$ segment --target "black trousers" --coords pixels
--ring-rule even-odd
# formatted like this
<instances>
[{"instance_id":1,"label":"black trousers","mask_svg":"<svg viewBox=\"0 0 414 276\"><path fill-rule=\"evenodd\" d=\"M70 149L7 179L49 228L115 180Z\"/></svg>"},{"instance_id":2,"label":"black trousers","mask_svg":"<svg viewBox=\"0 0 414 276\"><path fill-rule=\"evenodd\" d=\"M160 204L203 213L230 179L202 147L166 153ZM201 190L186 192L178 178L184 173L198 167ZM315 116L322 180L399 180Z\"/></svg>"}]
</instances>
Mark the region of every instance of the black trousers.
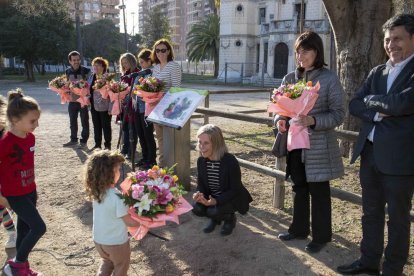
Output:
<instances>
[{"instance_id":1,"label":"black trousers","mask_svg":"<svg viewBox=\"0 0 414 276\"><path fill-rule=\"evenodd\" d=\"M89 116L88 107L86 106L82 108L81 107L80 103L76 102L69 102L68 106L68 110L70 121L70 125L71 135L70 137L71 141L78 141L78 115L80 114L81 123L82 127L80 143L87 143L87 141L89 137Z\"/></svg>"},{"instance_id":2,"label":"black trousers","mask_svg":"<svg viewBox=\"0 0 414 276\"><path fill-rule=\"evenodd\" d=\"M36 207L37 197L36 190L31 193L26 195L20 196L12 196L6 197L11 207L17 215L17 223L16 256L16 260L20 262L26 262L29 254L38 241L44 234L46 231L46 226L38 211Z\"/></svg>"},{"instance_id":3,"label":"black trousers","mask_svg":"<svg viewBox=\"0 0 414 276\"><path fill-rule=\"evenodd\" d=\"M380 172L376 166L373 153L373 145L367 142L361 154L360 178L362 189L363 212L362 221L363 237L361 243L361 262L368 267L378 268L383 253L384 245L385 203L388 207L388 243L384 251L383 275L401 275L408 257L410 241L410 211L412 207L411 201L413 196L414 186L414 176L409 176L387 175Z\"/></svg>"},{"instance_id":4,"label":"black trousers","mask_svg":"<svg viewBox=\"0 0 414 276\"><path fill-rule=\"evenodd\" d=\"M111 124L111 115L109 115L108 111L96 111L92 106L91 111L91 113L94 130L94 134L95 146L100 147L101 147L102 141L102 132L103 134L105 140L104 145L105 148L111 148L112 135Z\"/></svg>"},{"instance_id":5,"label":"black trousers","mask_svg":"<svg viewBox=\"0 0 414 276\"><path fill-rule=\"evenodd\" d=\"M331 201L329 181L323 182L307 182L305 168L305 166L301 159L302 151L303 150L300 149L289 152L288 165L290 170L291 178L293 182L294 199L293 204L294 205L293 220L289 228L289 233L305 237L309 235L310 231L310 212L312 219L312 232L313 242L322 243L330 242L332 237Z\"/></svg>"},{"instance_id":6,"label":"black trousers","mask_svg":"<svg viewBox=\"0 0 414 276\"><path fill-rule=\"evenodd\" d=\"M142 150L142 158L145 163L150 164L156 164L156 144L154 136L154 128L153 123L146 120L144 113L140 113L136 112L135 115L135 122L134 120L136 130L139 140L140 145Z\"/></svg>"},{"instance_id":7,"label":"black trousers","mask_svg":"<svg viewBox=\"0 0 414 276\"><path fill-rule=\"evenodd\" d=\"M217 221L220 221L228 219L229 215L234 214L235 210L232 204L228 203L223 205L210 206L208 207L199 203L194 203L193 206L192 212L196 215L202 217L207 217L213 219Z\"/></svg>"}]
</instances>

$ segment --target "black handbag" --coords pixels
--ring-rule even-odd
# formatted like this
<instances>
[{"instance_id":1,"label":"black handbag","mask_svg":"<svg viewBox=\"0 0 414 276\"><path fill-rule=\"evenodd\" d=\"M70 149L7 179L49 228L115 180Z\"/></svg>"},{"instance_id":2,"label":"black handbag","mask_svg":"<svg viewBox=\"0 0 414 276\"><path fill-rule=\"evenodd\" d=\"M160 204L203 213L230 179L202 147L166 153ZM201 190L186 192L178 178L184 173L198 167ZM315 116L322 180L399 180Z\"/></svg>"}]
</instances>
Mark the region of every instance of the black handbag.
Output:
<instances>
[{"instance_id":1,"label":"black handbag","mask_svg":"<svg viewBox=\"0 0 414 276\"><path fill-rule=\"evenodd\" d=\"M271 151L274 156L280 158L278 157L283 157L287 156L287 143L288 133L287 131L283 132L284 133L279 132L277 128L273 128L273 132L275 137L275 140L273 144L272 149Z\"/></svg>"}]
</instances>

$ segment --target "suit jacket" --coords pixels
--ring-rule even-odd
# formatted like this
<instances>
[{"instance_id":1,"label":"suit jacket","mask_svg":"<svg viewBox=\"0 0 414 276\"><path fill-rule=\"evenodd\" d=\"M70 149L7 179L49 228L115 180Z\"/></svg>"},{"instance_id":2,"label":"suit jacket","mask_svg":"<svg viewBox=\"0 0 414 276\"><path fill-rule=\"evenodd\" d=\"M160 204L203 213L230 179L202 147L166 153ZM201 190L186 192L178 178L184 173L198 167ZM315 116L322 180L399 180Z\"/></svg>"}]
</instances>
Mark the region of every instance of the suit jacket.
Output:
<instances>
[{"instance_id":1,"label":"suit jacket","mask_svg":"<svg viewBox=\"0 0 414 276\"><path fill-rule=\"evenodd\" d=\"M240 167L236 158L232 154L227 153L220 159L219 184L222 192L220 196L216 197L217 205L223 205L231 202L233 206L240 214L245 214L249 208L249 203L253 200L247 190L243 185L241 181L241 174ZM208 186L207 173L207 167L206 163L207 159L203 157L199 157L197 162L198 180L197 190L203 193L207 200L211 194L211 192Z\"/></svg>"},{"instance_id":2,"label":"suit jacket","mask_svg":"<svg viewBox=\"0 0 414 276\"><path fill-rule=\"evenodd\" d=\"M387 79L389 70L384 63L372 69L362 86L358 91L356 97L352 99L349 105L349 109L351 114L361 119L362 123L357 141L351 161L352 164L361 153L364 147L367 137L375 125L375 128L373 145L374 149L374 159L379 171L385 174L396 175L414 175L414 57L405 66L393 83L387 94ZM379 123L373 121L376 112L384 113L391 116L383 118Z\"/></svg>"}]
</instances>

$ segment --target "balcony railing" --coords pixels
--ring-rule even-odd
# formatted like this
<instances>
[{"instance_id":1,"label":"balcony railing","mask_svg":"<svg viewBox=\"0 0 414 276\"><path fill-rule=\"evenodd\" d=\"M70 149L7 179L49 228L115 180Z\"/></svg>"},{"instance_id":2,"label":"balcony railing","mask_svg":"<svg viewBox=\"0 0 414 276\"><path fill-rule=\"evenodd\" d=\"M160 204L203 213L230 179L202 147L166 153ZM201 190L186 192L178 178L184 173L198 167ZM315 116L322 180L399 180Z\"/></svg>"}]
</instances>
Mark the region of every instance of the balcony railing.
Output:
<instances>
[{"instance_id":1,"label":"balcony railing","mask_svg":"<svg viewBox=\"0 0 414 276\"><path fill-rule=\"evenodd\" d=\"M261 29L260 31L261 35L266 35L278 33L299 33L300 27L300 22L295 19L291 20L272 20L271 23L267 23L261 24ZM328 20L326 19L309 20L305 19L304 24L304 31L314 31L318 33L329 33L330 27Z\"/></svg>"}]
</instances>

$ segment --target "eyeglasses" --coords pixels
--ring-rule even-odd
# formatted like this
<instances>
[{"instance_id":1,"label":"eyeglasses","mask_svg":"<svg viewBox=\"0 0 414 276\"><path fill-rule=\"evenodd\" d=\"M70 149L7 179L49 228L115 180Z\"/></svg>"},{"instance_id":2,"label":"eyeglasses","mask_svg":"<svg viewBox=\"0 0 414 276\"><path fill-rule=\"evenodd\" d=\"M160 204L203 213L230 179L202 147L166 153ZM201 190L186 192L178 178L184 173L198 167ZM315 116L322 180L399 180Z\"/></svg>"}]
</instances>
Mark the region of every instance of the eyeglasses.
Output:
<instances>
[{"instance_id":1,"label":"eyeglasses","mask_svg":"<svg viewBox=\"0 0 414 276\"><path fill-rule=\"evenodd\" d=\"M162 49L155 49L156 54L157 53L161 53L159 52L164 53L165 53L169 50L166 48Z\"/></svg>"}]
</instances>

